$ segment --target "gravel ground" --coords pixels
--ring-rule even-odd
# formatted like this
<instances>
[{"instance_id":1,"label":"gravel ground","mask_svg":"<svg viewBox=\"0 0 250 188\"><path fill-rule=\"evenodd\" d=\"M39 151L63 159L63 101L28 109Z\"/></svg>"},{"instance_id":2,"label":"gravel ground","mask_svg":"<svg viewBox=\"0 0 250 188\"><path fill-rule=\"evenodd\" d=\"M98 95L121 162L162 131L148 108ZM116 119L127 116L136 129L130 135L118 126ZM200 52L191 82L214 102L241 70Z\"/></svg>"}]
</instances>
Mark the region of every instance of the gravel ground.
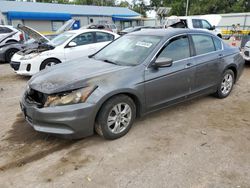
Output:
<instances>
[{"instance_id":1,"label":"gravel ground","mask_svg":"<svg viewBox=\"0 0 250 188\"><path fill-rule=\"evenodd\" d=\"M137 120L131 130L125 137L112 141L104 140L96 135L80 140L75 141L59 139L49 135L36 132L25 122L20 111L18 101L28 79L15 75L7 64L1 64L0 69L0 118L1 122L0 137L0 188L11 187L85 187L161 187L182 188L186 187L199 188L250 188L250 66L246 66L244 73L231 94L228 98L221 100L208 96L197 99L163 110L153 113Z\"/></svg>"}]
</instances>

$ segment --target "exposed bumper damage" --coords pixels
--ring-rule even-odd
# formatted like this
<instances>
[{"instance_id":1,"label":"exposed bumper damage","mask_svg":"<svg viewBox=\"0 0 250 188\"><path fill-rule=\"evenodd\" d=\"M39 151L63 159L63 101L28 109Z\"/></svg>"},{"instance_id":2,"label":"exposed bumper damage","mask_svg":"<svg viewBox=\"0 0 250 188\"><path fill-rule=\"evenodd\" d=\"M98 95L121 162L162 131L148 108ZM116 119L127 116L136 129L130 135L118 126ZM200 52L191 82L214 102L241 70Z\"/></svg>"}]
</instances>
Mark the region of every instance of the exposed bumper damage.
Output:
<instances>
[{"instance_id":1,"label":"exposed bumper damage","mask_svg":"<svg viewBox=\"0 0 250 188\"><path fill-rule=\"evenodd\" d=\"M24 115L27 122L37 131L46 133L50 133L60 135L67 138L80 138L92 135L94 131L94 105L87 103L81 103L72 105L68 105L52 107L42 107L43 100L44 100L41 93L36 94L36 98L33 96L33 100L26 91L20 103L22 111Z\"/></svg>"}]
</instances>

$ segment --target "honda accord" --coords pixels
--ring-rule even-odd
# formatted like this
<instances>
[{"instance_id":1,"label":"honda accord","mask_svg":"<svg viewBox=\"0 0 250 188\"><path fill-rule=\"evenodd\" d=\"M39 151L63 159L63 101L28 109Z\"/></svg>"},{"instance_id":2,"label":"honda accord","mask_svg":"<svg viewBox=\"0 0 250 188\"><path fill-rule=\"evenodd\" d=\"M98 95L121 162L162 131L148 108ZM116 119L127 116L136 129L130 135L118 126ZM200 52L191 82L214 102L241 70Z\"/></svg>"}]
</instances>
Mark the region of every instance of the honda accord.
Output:
<instances>
[{"instance_id":1,"label":"honda accord","mask_svg":"<svg viewBox=\"0 0 250 188\"><path fill-rule=\"evenodd\" d=\"M42 71L31 78L21 100L21 107L27 121L37 131L59 135L71 138L81 138L91 135L95 132L107 139L115 139L124 136L130 129L136 117L142 116L159 109L203 95L213 94L221 99L227 97L232 90L234 85L241 75L244 65L244 61L238 48L231 47L226 44L218 37L208 32L188 29L165 29L153 30L149 29L142 31L130 33L114 41L96 53L86 58L82 58L77 61L58 65Z\"/></svg>"}]
</instances>

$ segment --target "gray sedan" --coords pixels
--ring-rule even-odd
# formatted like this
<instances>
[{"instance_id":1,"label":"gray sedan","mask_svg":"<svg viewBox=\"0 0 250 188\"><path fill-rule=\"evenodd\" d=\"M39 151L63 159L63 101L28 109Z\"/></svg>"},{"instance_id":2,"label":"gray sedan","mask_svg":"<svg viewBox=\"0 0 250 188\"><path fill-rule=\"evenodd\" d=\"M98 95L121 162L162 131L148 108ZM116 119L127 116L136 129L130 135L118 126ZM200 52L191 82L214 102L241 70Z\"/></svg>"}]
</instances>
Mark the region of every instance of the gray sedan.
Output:
<instances>
[{"instance_id":1,"label":"gray sedan","mask_svg":"<svg viewBox=\"0 0 250 188\"><path fill-rule=\"evenodd\" d=\"M229 95L235 83L241 75L244 65L244 61L238 48L234 48L227 45L219 38L207 32L203 31L180 29L168 29L164 30L148 30L131 33L116 40L95 54L77 61L58 65L43 71L32 77L21 100L21 107L27 121L37 131L59 135L72 138L80 138L92 135L95 131L106 139L115 139L125 135L130 130L135 118L165 107L203 95L213 94L219 98L224 98Z\"/></svg>"}]
</instances>

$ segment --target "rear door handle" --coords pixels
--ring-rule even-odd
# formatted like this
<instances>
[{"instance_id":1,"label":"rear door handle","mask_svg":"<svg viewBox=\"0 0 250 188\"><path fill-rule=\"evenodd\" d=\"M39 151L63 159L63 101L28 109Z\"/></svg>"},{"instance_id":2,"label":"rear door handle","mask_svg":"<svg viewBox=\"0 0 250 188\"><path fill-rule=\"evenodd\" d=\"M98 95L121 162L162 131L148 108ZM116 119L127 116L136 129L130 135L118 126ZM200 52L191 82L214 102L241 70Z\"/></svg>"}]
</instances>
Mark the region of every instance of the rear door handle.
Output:
<instances>
[{"instance_id":1,"label":"rear door handle","mask_svg":"<svg viewBox=\"0 0 250 188\"><path fill-rule=\"evenodd\" d=\"M219 54L219 57L223 57L224 55L223 54Z\"/></svg>"},{"instance_id":2,"label":"rear door handle","mask_svg":"<svg viewBox=\"0 0 250 188\"><path fill-rule=\"evenodd\" d=\"M189 67L193 66L193 63L187 63L185 68L189 68Z\"/></svg>"}]
</instances>

